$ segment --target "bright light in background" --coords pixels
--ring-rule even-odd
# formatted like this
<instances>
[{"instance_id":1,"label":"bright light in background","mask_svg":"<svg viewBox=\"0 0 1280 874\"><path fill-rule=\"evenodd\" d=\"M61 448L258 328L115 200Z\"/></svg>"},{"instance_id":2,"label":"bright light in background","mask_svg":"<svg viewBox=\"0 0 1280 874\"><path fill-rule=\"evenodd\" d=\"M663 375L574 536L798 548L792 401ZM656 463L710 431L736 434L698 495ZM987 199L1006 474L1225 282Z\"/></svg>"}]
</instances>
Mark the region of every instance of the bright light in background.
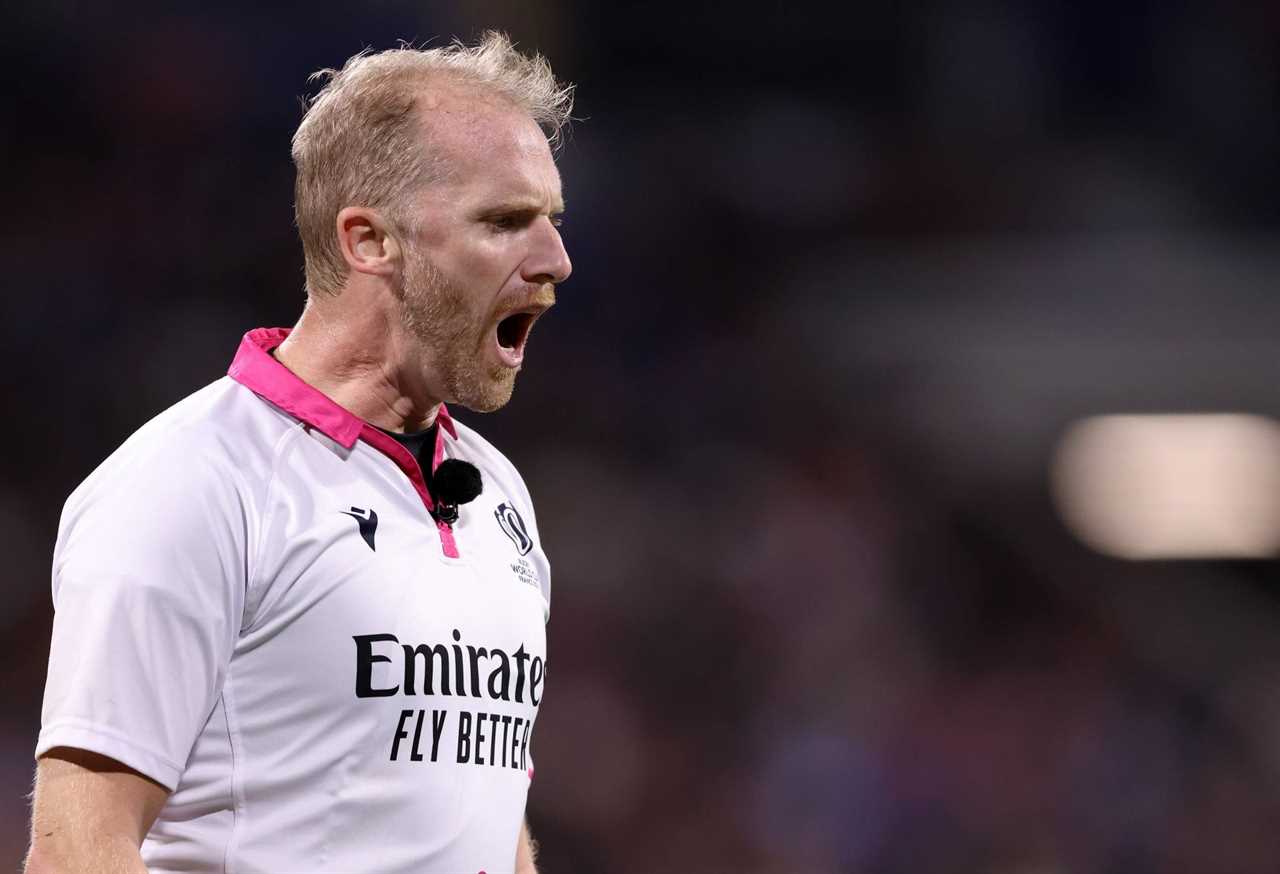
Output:
<instances>
[{"instance_id":1,"label":"bright light in background","mask_svg":"<svg viewBox=\"0 0 1280 874\"><path fill-rule=\"evenodd\" d=\"M1280 553L1280 425L1270 419L1248 415L1205 414L1201 415L1121 415L1090 418L1074 424L1063 437L1053 462L1052 485L1058 511L1070 529L1089 546L1103 553L1130 559L1202 558L1263 558Z\"/></svg>"}]
</instances>

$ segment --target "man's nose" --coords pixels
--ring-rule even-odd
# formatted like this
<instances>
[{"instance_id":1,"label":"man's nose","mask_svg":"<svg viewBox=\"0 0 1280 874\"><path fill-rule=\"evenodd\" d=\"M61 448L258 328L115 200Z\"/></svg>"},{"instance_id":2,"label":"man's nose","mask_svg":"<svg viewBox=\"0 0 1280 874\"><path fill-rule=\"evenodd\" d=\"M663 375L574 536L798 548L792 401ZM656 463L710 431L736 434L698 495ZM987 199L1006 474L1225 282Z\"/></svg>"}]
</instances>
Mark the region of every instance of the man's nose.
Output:
<instances>
[{"instance_id":1,"label":"man's nose","mask_svg":"<svg viewBox=\"0 0 1280 874\"><path fill-rule=\"evenodd\" d=\"M537 241L525 262L523 277L528 283L543 282L560 283L567 279L572 271L572 265L559 232L549 218L544 217L538 221L541 226L537 235Z\"/></svg>"}]
</instances>

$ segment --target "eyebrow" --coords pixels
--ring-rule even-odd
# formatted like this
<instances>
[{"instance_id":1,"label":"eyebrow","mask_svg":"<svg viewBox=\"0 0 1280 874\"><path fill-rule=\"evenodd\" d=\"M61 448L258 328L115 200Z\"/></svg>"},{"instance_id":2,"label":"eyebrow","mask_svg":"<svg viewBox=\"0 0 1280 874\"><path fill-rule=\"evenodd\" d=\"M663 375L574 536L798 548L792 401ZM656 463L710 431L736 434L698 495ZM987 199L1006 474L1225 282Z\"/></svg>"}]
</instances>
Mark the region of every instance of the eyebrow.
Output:
<instances>
[{"instance_id":1,"label":"eyebrow","mask_svg":"<svg viewBox=\"0 0 1280 874\"><path fill-rule=\"evenodd\" d=\"M524 212L542 212L542 204L530 199L517 199L499 203L483 210L487 214L517 213ZM551 204L550 215L558 215L565 212L567 206L563 198Z\"/></svg>"}]
</instances>

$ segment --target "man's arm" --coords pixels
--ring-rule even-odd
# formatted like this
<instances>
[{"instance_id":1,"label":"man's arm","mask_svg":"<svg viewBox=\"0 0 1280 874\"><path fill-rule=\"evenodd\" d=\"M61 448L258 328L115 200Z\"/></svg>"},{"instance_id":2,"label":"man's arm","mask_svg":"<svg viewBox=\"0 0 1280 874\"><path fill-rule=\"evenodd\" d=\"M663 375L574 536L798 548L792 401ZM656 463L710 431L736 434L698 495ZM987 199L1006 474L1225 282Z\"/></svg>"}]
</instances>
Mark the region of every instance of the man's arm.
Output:
<instances>
[{"instance_id":1,"label":"man's arm","mask_svg":"<svg viewBox=\"0 0 1280 874\"><path fill-rule=\"evenodd\" d=\"M38 760L33 807L31 847L24 869L25 874L73 874L92 871L107 874L147 874L138 849L170 793L163 786L106 756L68 747L59 747L49 751Z\"/></svg>"},{"instance_id":2,"label":"man's arm","mask_svg":"<svg viewBox=\"0 0 1280 874\"><path fill-rule=\"evenodd\" d=\"M537 874L536 862L537 844L531 839L526 820L522 824L518 843L515 870L516 874Z\"/></svg>"}]
</instances>

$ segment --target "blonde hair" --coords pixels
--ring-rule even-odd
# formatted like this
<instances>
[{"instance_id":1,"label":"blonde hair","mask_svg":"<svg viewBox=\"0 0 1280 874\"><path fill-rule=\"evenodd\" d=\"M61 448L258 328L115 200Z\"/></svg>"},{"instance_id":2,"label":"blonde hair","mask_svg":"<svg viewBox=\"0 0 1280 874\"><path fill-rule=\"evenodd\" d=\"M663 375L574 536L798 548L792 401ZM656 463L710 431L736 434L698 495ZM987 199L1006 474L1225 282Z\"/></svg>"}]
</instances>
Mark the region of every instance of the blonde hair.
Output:
<instances>
[{"instance_id":1,"label":"blonde hair","mask_svg":"<svg viewBox=\"0 0 1280 874\"><path fill-rule=\"evenodd\" d=\"M573 86L558 82L544 56L519 52L505 34L489 30L472 46L457 40L447 46L428 50L405 47L376 53L362 52L348 60L340 70L324 69L310 78L328 80L309 104L292 141L292 156L296 167L295 218L304 249L307 293L338 293L348 272L337 243L335 221L341 208L355 205L383 209L402 229L407 224L399 211L406 193L444 174L438 155L431 154L431 119L423 114L419 99L428 80L445 80L504 98L528 113L543 129L554 149L571 116Z\"/></svg>"}]
</instances>

